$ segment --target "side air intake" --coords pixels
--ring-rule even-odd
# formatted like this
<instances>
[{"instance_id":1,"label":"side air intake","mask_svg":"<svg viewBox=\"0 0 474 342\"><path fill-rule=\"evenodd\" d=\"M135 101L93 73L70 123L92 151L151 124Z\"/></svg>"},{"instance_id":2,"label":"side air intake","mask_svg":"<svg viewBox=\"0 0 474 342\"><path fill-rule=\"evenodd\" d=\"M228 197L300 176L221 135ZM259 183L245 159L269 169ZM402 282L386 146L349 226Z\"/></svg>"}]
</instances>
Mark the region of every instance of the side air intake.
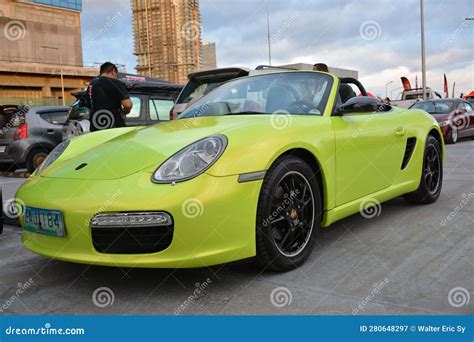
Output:
<instances>
[{"instance_id":1,"label":"side air intake","mask_svg":"<svg viewBox=\"0 0 474 342\"><path fill-rule=\"evenodd\" d=\"M402 163L401 168L403 170L406 168L412 156L414 149L416 145L416 138L412 137L407 139L406 147Z\"/></svg>"}]
</instances>

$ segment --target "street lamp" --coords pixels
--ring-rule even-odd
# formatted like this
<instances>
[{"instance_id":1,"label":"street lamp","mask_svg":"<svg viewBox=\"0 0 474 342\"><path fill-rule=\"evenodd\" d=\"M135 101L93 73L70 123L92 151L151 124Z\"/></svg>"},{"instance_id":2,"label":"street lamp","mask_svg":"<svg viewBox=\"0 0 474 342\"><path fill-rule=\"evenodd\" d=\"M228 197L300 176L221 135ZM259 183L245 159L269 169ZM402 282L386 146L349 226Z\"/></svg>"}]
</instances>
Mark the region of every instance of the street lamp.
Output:
<instances>
[{"instance_id":1,"label":"street lamp","mask_svg":"<svg viewBox=\"0 0 474 342\"><path fill-rule=\"evenodd\" d=\"M63 77L62 60L60 51L58 47L45 46L41 46L41 48L55 50L58 52L59 59L60 75L61 80L62 96L62 101L64 108L65 106L65 98L64 81Z\"/></svg>"},{"instance_id":2,"label":"street lamp","mask_svg":"<svg viewBox=\"0 0 474 342\"><path fill-rule=\"evenodd\" d=\"M385 98L389 97L388 96L388 85L389 85L394 82L393 80L388 82L387 82L385 86Z\"/></svg>"},{"instance_id":3,"label":"street lamp","mask_svg":"<svg viewBox=\"0 0 474 342\"><path fill-rule=\"evenodd\" d=\"M425 49L425 45L424 24L424 5L423 0L420 0L420 8L421 38L421 48L422 70L422 94L423 100L426 100L426 66Z\"/></svg>"}]
</instances>

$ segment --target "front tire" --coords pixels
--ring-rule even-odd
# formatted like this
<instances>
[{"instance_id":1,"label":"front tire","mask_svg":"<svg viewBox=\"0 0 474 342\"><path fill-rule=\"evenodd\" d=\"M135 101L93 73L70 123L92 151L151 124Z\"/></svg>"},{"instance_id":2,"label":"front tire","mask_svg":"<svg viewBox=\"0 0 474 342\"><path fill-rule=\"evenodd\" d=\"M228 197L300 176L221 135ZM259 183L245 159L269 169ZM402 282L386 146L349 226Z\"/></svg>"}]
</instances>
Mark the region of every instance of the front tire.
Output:
<instances>
[{"instance_id":1,"label":"front tire","mask_svg":"<svg viewBox=\"0 0 474 342\"><path fill-rule=\"evenodd\" d=\"M440 144L437 139L430 135L427 140L425 147L423 160L422 173L419 187L416 191L404 196L408 202L416 204L429 204L435 202L438 198L441 192L443 176L442 153Z\"/></svg>"},{"instance_id":2,"label":"front tire","mask_svg":"<svg viewBox=\"0 0 474 342\"><path fill-rule=\"evenodd\" d=\"M283 157L276 161L267 173L263 183L259 198L257 212L256 233L257 263L265 269L277 271L285 271L293 269L304 263L310 255L314 247L316 235L319 233L322 208L319 183L313 170L300 158L292 157Z\"/></svg>"}]
</instances>

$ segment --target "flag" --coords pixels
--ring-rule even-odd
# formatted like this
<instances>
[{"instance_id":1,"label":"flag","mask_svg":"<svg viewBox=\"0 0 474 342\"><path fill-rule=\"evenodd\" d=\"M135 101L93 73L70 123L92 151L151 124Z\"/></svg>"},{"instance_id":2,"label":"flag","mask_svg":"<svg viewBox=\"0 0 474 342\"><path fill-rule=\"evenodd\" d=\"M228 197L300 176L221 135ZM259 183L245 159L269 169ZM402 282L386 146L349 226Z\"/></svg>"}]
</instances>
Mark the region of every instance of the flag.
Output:
<instances>
[{"instance_id":1,"label":"flag","mask_svg":"<svg viewBox=\"0 0 474 342\"><path fill-rule=\"evenodd\" d=\"M405 77L401 77L401 80L404 90L411 90L411 86L409 80Z\"/></svg>"},{"instance_id":2,"label":"flag","mask_svg":"<svg viewBox=\"0 0 474 342\"><path fill-rule=\"evenodd\" d=\"M444 74L444 89L445 97L448 98L449 96L448 84L447 81L446 74Z\"/></svg>"}]
</instances>

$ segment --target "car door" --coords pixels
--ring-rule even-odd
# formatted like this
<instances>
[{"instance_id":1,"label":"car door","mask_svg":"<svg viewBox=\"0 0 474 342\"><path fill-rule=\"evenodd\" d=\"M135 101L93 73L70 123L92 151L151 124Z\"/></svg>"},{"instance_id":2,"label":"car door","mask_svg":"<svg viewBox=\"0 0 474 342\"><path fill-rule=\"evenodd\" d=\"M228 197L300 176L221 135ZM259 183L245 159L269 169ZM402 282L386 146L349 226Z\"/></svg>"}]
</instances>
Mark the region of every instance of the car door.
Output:
<instances>
[{"instance_id":1,"label":"car door","mask_svg":"<svg viewBox=\"0 0 474 342\"><path fill-rule=\"evenodd\" d=\"M464 104L466 111L466 115L469 121L469 125L468 127L466 136L470 136L470 137L474 136L474 110L470 102L464 102Z\"/></svg>"},{"instance_id":2,"label":"car door","mask_svg":"<svg viewBox=\"0 0 474 342\"><path fill-rule=\"evenodd\" d=\"M144 97L143 95L130 95L130 99L132 102L132 109L130 113L126 115L125 122L126 126L143 126L147 125L146 113L143 107Z\"/></svg>"},{"instance_id":3,"label":"car door","mask_svg":"<svg viewBox=\"0 0 474 342\"><path fill-rule=\"evenodd\" d=\"M332 119L335 136L336 182L336 207L382 190L392 185L400 171L406 140L406 132L402 122L398 122L397 116L392 113L365 112L361 113L347 113L341 116L333 116Z\"/></svg>"},{"instance_id":4,"label":"car door","mask_svg":"<svg viewBox=\"0 0 474 342\"><path fill-rule=\"evenodd\" d=\"M62 109L51 109L41 110L36 112L37 116L36 119L37 125L30 125L29 129L31 130L30 135L36 139L41 140L45 139L49 143L53 146L55 146L60 143L63 139L63 126L66 122L69 112L67 108Z\"/></svg>"},{"instance_id":5,"label":"car door","mask_svg":"<svg viewBox=\"0 0 474 342\"><path fill-rule=\"evenodd\" d=\"M465 104L462 100L461 102L459 102L455 108L454 115L454 121L456 125L458 128L458 134L459 138L462 138L470 135L470 116L467 112L467 109Z\"/></svg>"},{"instance_id":6,"label":"car door","mask_svg":"<svg viewBox=\"0 0 474 342\"><path fill-rule=\"evenodd\" d=\"M174 105L173 99L162 96L151 96L148 100L148 124L151 125L157 123L161 121L170 121L170 112Z\"/></svg>"}]
</instances>

